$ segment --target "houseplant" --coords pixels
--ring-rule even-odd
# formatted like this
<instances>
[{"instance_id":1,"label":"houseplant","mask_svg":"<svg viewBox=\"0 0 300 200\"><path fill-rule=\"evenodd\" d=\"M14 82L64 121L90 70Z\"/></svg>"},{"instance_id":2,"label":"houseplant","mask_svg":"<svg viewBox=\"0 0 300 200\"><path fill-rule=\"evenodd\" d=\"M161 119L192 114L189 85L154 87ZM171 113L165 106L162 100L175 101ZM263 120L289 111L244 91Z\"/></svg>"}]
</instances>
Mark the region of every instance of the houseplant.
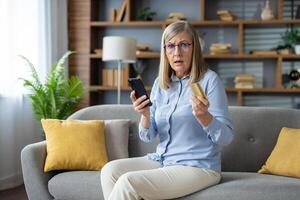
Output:
<instances>
[{"instance_id":1,"label":"houseplant","mask_svg":"<svg viewBox=\"0 0 300 200\"><path fill-rule=\"evenodd\" d=\"M147 7L140 9L137 14L137 18L138 20L151 21L153 20L153 16L157 15L156 14L156 12L152 11L151 11L150 7Z\"/></svg>"},{"instance_id":2,"label":"houseplant","mask_svg":"<svg viewBox=\"0 0 300 200\"><path fill-rule=\"evenodd\" d=\"M287 49L294 50L294 51L296 54L300 54L300 32L299 30L295 28L291 28L291 29L286 31L284 35L282 37L284 44L277 47L277 50Z\"/></svg>"},{"instance_id":3,"label":"houseplant","mask_svg":"<svg viewBox=\"0 0 300 200\"><path fill-rule=\"evenodd\" d=\"M28 95L31 100L33 110L36 120L39 121L42 119L46 119L50 118L55 119L65 119L71 114L75 111L76 104L80 101L84 94L84 90L82 81L77 77L73 76L68 79L66 77L66 69L64 63L68 56L75 52L68 51L59 59L57 63L53 65L51 71L47 75L44 83L42 83L36 70L32 63L25 57L21 55L21 57L30 68L31 72L31 79L23 79L22 77L24 87L28 88L32 92Z\"/></svg>"}]
</instances>

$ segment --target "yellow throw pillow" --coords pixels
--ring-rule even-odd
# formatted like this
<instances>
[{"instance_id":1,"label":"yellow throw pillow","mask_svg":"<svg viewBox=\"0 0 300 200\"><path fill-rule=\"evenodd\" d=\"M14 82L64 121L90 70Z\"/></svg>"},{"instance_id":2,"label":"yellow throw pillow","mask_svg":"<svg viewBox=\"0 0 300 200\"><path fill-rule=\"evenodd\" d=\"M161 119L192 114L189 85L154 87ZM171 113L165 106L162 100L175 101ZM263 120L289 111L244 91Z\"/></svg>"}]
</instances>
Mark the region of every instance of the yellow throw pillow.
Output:
<instances>
[{"instance_id":1,"label":"yellow throw pillow","mask_svg":"<svg viewBox=\"0 0 300 200\"><path fill-rule=\"evenodd\" d=\"M294 177L300 178L300 161L299 157L300 153L300 129L295 129L283 127L281 131L276 144L271 154L265 163L259 171L259 173L262 173L278 175Z\"/></svg>"},{"instance_id":2,"label":"yellow throw pillow","mask_svg":"<svg viewBox=\"0 0 300 200\"><path fill-rule=\"evenodd\" d=\"M53 170L100 170L108 160L105 144L104 127L104 120L67 120L47 119L43 119L41 121L46 136L47 150L47 155L44 167L44 171L47 172Z\"/></svg>"}]
</instances>

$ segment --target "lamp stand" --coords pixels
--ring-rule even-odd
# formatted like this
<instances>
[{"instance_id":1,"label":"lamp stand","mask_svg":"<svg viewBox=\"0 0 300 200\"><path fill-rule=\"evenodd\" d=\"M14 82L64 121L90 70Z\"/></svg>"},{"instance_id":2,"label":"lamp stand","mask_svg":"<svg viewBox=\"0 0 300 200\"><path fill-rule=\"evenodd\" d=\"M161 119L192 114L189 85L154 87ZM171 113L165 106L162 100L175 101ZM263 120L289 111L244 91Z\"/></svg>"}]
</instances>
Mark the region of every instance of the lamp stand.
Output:
<instances>
[{"instance_id":1,"label":"lamp stand","mask_svg":"<svg viewBox=\"0 0 300 200\"><path fill-rule=\"evenodd\" d=\"M121 90L121 63L122 65L121 60L118 60L118 80L117 85L118 83L117 88L118 86L117 91L117 104L120 104Z\"/></svg>"}]
</instances>

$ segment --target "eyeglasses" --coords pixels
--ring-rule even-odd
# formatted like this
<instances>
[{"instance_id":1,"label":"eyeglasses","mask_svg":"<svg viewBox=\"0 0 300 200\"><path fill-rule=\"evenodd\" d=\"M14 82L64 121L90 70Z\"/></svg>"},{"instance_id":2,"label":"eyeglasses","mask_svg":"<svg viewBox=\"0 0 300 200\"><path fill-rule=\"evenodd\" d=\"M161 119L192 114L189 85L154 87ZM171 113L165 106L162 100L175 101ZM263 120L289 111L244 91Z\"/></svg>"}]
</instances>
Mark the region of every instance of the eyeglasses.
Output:
<instances>
[{"instance_id":1,"label":"eyeglasses","mask_svg":"<svg viewBox=\"0 0 300 200\"><path fill-rule=\"evenodd\" d=\"M168 54L170 54L174 52L176 48L177 45L179 49L184 52L188 52L189 51L189 47L193 44L186 42L179 42L181 43L176 44L178 45L170 43L164 46L165 49Z\"/></svg>"}]
</instances>

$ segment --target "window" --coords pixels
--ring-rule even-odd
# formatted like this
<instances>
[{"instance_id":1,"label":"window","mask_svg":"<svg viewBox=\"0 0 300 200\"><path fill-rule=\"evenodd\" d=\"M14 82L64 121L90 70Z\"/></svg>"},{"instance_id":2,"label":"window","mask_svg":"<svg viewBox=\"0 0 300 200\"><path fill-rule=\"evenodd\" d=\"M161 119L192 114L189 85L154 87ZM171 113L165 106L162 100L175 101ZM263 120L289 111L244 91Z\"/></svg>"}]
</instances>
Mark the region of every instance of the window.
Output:
<instances>
[{"instance_id":1,"label":"window","mask_svg":"<svg viewBox=\"0 0 300 200\"><path fill-rule=\"evenodd\" d=\"M23 94L25 90L22 85L22 81L18 78L28 78L30 70L24 64L23 60L17 55L22 55L28 58L38 69L39 74L45 70L45 49L46 45L45 28L46 24L42 22L45 21L42 13L44 13L42 7L46 3L42 0L5 0L0 2L0 25L1 29L0 34L0 96L13 96ZM39 68L37 67L43 67L44 69Z\"/></svg>"}]
</instances>

